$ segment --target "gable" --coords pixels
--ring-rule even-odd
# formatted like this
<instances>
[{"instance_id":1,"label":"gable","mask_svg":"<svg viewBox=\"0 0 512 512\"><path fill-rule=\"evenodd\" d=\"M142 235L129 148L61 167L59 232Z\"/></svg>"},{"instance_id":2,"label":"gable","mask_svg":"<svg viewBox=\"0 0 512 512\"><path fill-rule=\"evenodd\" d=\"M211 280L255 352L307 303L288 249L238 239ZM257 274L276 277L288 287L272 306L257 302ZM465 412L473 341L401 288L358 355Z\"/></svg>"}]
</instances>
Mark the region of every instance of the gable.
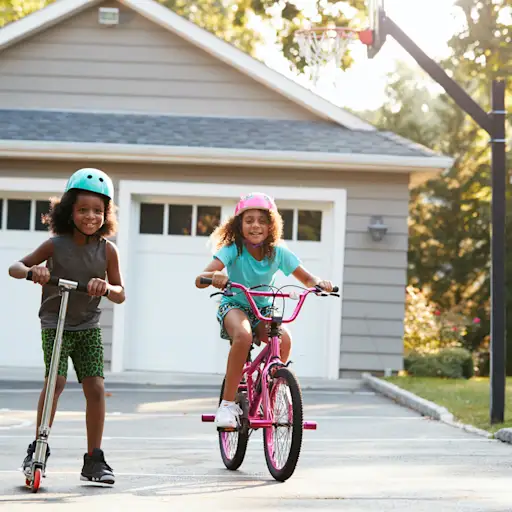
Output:
<instances>
[{"instance_id":1,"label":"gable","mask_svg":"<svg viewBox=\"0 0 512 512\"><path fill-rule=\"evenodd\" d=\"M206 116L267 118L295 120L316 120L318 116L207 53L121 4L110 2L101 5L120 7L120 24L116 27L105 27L98 23L98 6L92 7L46 30L8 48L0 54L0 108L31 108L139 112Z\"/></svg>"}]
</instances>

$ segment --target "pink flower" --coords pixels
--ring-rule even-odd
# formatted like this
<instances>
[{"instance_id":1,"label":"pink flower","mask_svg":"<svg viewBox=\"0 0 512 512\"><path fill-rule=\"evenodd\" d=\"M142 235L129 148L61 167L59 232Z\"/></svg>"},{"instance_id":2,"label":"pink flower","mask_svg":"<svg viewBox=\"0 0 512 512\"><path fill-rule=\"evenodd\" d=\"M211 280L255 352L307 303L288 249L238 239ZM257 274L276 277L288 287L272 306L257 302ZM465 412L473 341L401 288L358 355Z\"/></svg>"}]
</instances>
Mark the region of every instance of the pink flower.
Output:
<instances>
[{"instance_id":1,"label":"pink flower","mask_svg":"<svg viewBox=\"0 0 512 512\"><path fill-rule=\"evenodd\" d=\"M440 316L441 314L442 313L438 310L436 310L434 314L437 316Z\"/></svg>"},{"instance_id":2,"label":"pink flower","mask_svg":"<svg viewBox=\"0 0 512 512\"><path fill-rule=\"evenodd\" d=\"M459 331L458 330L458 329L455 325L453 328L452 326L452 331L455 332Z\"/></svg>"},{"instance_id":3,"label":"pink flower","mask_svg":"<svg viewBox=\"0 0 512 512\"><path fill-rule=\"evenodd\" d=\"M473 323L475 324L479 324L481 322L480 318L476 317L473 319Z\"/></svg>"}]
</instances>

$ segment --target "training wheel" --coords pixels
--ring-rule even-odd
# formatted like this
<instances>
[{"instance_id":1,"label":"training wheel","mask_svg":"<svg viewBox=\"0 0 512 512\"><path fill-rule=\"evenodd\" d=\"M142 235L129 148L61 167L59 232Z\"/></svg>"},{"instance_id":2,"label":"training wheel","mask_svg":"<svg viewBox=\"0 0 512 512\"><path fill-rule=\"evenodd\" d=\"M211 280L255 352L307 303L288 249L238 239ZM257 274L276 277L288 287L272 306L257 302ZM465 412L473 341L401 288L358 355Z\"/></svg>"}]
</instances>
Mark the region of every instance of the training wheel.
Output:
<instances>
[{"instance_id":1,"label":"training wheel","mask_svg":"<svg viewBox=\"0 0 512 512\"><path fill-rule=\"evenodd\" d=\"M36 468L34 472L33 479L31 486L32 492L36 493L39 490L41 478L41 470L40 468Z\"/></svg>"}]
</instances>

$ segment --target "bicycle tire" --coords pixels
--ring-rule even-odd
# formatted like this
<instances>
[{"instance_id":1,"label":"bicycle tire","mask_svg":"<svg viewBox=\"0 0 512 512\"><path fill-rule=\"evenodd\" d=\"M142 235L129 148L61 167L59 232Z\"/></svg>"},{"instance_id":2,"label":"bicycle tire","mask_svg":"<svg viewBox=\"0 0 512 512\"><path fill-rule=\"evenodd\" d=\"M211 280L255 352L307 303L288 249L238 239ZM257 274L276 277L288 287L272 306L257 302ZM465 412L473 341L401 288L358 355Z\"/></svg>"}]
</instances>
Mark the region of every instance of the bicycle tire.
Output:
<instances>
[{"instance_id":1,"label":"bicycle tire","mask_svg":"<svg viewBox=\"0 0 512 512\"><path fill-rule=\"evenodd\" d=\"M287 368L280 368L274 373L273 382L269 391L270 397L270 406L272 410L275 398L276 382L281 379L285 381L290 391L293 417L292 422L292 436L290 450L286 461L282 467L276 467L274 462L273 445L274 436L273 427L268 427L264 429L263 438L265 457L268 469L275 480L283 482L290 478L293 474L296 468L300 454L302 444L303 432L303 407L301 390L297 379L293 372Z\"/></svg>"},{"instance_id":2,"label":"bicycle tire","mask_svg":"<svg viewBox=\"0 0 512 512\"><path fill-rule=\"evenodd\" d=\"M241 421L241 425L237 431L233 432L219 432L219 446L222 460L225 466L228 470L235 471L240 467L244 460L247 448L249 437L248 408L247 400L243 392L238 392L235 401L237 402L244 412L244 417ZM226 452L225 441L228 435L235 436L237 433L237 445L236 450L231 458ZM225 383L225 378L222 383L219 400L219 406L222 401Z\"/></svg>"}]
</instances>

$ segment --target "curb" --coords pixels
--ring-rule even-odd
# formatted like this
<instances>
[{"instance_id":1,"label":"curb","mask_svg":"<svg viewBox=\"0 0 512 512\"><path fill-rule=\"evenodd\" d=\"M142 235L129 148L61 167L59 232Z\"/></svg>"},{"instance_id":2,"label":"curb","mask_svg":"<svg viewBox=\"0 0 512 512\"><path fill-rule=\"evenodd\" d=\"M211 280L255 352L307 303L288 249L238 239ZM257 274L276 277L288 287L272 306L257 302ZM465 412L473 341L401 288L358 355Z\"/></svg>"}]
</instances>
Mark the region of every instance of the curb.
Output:
<instances>
[{"instance_id":1,"label":"curb","mask_svg":"<svg viewBox=\"0 0 512 512\"><path fill-rule=\"evenodd\" d=\"M446 424L483 437L491 439L495 437L506 442L512 443L512 429L503 429L494 434L482 429L466 424L461 423L455 420L453 414L448 411L445 407L440 406L435 403L422 398L409 391L405 390L394 384L390 383L364 372L362 378L364 383L376 391L392 399L396 402L411 409L418 411L424 416L437 420ZM501 432L502 439L497 435Z\"/></svg>"}]
</instances>

